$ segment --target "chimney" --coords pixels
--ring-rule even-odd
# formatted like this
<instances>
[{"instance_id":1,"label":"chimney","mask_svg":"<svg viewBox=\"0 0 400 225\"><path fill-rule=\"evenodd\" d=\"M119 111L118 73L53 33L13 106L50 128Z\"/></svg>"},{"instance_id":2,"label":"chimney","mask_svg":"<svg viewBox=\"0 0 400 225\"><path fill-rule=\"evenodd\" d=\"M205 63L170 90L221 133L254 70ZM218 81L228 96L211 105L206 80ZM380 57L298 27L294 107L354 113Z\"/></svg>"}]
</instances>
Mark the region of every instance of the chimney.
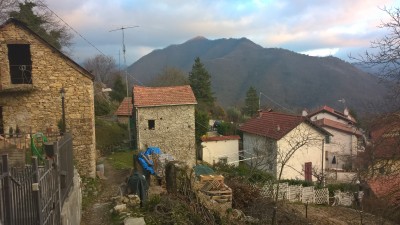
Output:
<instances>
[{"instance_id":1,"label":"chimney","mask_svg":"<svg viewBox=\"0 0 400 225\"><path fill-rule=\"evenodd\" d=\"M347 107L344 109L344 115L348 117L349 117L349 111Z\"/></svg>"},{"instance_id":2,"label":"chimney","mask_svg":"<svg viewBox=\"0 0 400 225\"><path fill-rule=\"evenodd\" d=\"M279 133L280 129L280 126L278 124L277 126L277 130Z\"/></svg>"},{"instance_id":3,"label":"chimney","mask_svg":"<svg viewBox=\"0 0 400 225\"><path fill-rule=\"evenodd\" d=\"M305 117L309 114L308 113L306 109L303 109L302 112L302 116Z\"/></svg>"}]
</instances>

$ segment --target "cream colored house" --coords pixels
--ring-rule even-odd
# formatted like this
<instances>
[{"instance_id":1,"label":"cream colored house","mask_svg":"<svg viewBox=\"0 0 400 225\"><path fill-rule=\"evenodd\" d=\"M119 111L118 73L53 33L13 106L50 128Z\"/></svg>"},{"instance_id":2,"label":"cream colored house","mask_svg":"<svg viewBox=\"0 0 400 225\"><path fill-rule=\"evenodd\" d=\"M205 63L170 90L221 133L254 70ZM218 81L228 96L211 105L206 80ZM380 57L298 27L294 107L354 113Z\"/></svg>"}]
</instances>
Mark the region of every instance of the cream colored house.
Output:
<instances>
[{"instance_id":1,"label":"cream colored house","mask_svg":"<svg viewBox=\"0 0 400 225\"><path fill-rule=\"evenodd\" d=\"M355 119L350 114L346 107L342 113L328 106L325 106L309 114L303 112L303 115L306 115L312 121L326 130L333 135L330 140L329 146L327 146L325 155L326 166L327 170L336 171L351 171L353 168L353 163L359 152L363 151L362 134L361 130L357 128Z\"/></svg>"},{"instance_id":2,"label":"cream colored house","mask_svg":"<svg viewBox=\"0 0 400 225\"><path fill-rule=\"evenodd\" d=\"M133 141L138 149L143 150L148 146L154 146L159 147L162 151L171 155L177 160L185 162L190 165L194 165L196 160L195 131L195 106L197 102L192 90L188 84L183 86L163 87L155 87L133 86L133 116L134 124L132 128L132 136L136 138Z\"/></svg>"},{"instance_id":3,"label":"cream colored house","mask_svg":"<svg viewBox=\"0 0 400 225\"><path fill-rule=\"evenodd\" d=\"M95 166L96 157L95 144L94 103L93 76L87 71L61 52L52 46L32 31L24 24L14 19L10 19L0 27L0 120L2 129L0 133L8 132L10 127L15 130L18 125L21 133L31 133L51 131L58 132L58 124L62 117L62 102L60 94L61 89L65 89L65 108L66 128L67 132L71 132L73 137L73 151L78 171L82 175L95 177Z\"/></svg>"},{"instance_id":4,"label":"cream colored house","mask_svg":"<svg viewBox=\"0 0 400 225\"><path fill-rule=\"evenodd\" d=\"M210 164L220 163L231 164L237 166L239 165L239 144L240 136L236 135L230 136L224 136L202 137L202 160Z\"/></svg>"},{"instance_id":5,"label":"cream colored house","mask_svg":"<svg viewBox=\"0 0 400 225\"><path fill-rule=\"evenodd\" d=\"M326 140L331 134L322 128L314 124L306 117L268 111L261 111L258 116L254 117L246 122L239 128L243 133L243 143L244 159L250 165L271 173L278 178L281 172L281 179L299 179L311 181L316 181L318 176L322 176L324 171L325 166L324 162L326 146Z\"/></svg>"}]
</instances>

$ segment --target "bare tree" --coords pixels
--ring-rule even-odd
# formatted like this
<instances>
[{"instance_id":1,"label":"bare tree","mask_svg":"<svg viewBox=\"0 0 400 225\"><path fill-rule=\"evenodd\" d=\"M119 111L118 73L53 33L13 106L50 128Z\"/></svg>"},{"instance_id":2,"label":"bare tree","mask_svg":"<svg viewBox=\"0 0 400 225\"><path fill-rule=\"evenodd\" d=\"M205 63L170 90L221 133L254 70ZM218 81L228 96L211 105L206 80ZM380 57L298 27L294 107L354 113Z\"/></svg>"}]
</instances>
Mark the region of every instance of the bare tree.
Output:
<instances>
[{"instance_id":1,"label":"bare tree","mask_svg":"<svg viewBox=\"0 0 400 225\"><path fill-rule=\"evenodd\" d=\"M8 18L9 17L9 13L14 10L18 7L18 1L16 0L0 0L0 24L4 23Z\"/></svg>"},{"instance_id":2,"label":"bare tree","mask_svg":"<svg viewBox=\"0 0 400 225\"><path fill-rule=\"evenodd\" d=\"M279 195L280 182L283 176L285 170L291 170L302 174L302 169L296 160L294 160L294 156L298 154L303 154L308 151L312 151L317 149L322 152L322 145L325 140L325 136L318 131L311 125L305 122L302 122L280 139L276 140L271 138L252 135L250 136L246 136L247 140L250 140L251 144L245 147L252 146L253 149L247 149L252 152L251 159L249 163L252 166L250 167L269 171L276 175L276 181L273 199L274 203L274 207L272 219L272 224L276 224L276 212Z\"/></svg>"},{"instance_id":3,"label":"bare tree","mask_svg":"<svg viewBox=\"0 0 400 225\"><path fill-rule=\"evenodd\" d=\"M109 86L113 85L112 84L112 80L113 76L117 71L117 67L114 59L110 56L100 55L96 55L95 57L85 60L83 64L84 68L89 71L95 76L95 80L96 82L100 82Z\"/></svg>"},{"instance_id":4,"label":"bare tree","mask_svg":"<svg viewBox=\"0 0 400 225\"><path fill-rule=\"evenodd\" d=\"M371 41L370 46L371 50L367 51L363 54L356 56L350 56L350 58L357 61L360 65L376 69L378 74L384 80L391 80L397 81L393 89L396 97L400 95L400 88L399 84L400 78L400 56L399 52L400 46L400 8L389 8L383 7L382 11L386 12L389 16L391 20L387 22L382 22L378 28L388 30L384 37Z\"/></svg>"},{"instance_id":5,"label":"bare tree","mask_svg":"<svg viewBox=\"0 0 400 225\"><path fill-rule=\"evenodd\" d=\"M150 86L159 86L157 87L164 86L171 86L188 85L189 81L187 77L184 72L176 68L172 67L165 67L161 73L155 78L150 82Z\"/></svg>"}]
</instances>

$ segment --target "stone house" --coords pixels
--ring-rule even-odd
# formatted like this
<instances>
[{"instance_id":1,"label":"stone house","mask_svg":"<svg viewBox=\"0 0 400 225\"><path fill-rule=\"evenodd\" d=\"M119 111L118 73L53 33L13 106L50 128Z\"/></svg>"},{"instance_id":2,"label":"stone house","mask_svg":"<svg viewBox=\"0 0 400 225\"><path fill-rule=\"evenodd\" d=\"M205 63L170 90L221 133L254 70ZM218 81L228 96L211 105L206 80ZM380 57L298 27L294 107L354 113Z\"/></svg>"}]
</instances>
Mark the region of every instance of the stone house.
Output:
<instances>
[{"instance_id":1,"label":"stone house","mask_svg":"<svg viewBox=\"0 0 400 225\"><path fill-rule=\"evenodd\" d=\"M58 132L58 125L62 118L62 103L60 91L63 87L65 91L65 107L66 131L72 133L74 139L73 143L74 155L76 166L81 175L90 176L95 176L95 163L96 159L95 142L93 76L87 71L36 34L23 23L14 19L10 19L0 26L0 120L3 128L0 133L8 132L9 126L15 129L18 125L21 132L30 133L43 132L51 130Z\"/></svg>"},{"instance_id":2,"label":"stone house","mask_svg":"<svg viewBox=\"0 0 400 225\"><path fill-rule=\"evenodd\" d=\"M129 116L130 118L132 114L132 109L133 107L132 102L132 98L130 97L125 97L121 103L120 104L118 108L115 112L114 115L117 116L117 120L120 124L121 123L127 124L129 120Z\"/></svg>"},{"instance_id":3,"label":"stone house","mask_svg":"<svg viewBox=\"0 0 400 225\"><path fill-rule=\"evenodd\" d=\"M326 166L324 162L326 143L327 137L331 135L330 133L313 123L307 117L269 111L261 111L259 115L250 119L240 126L239 130L243 131L243 141L244 161L250 165L266 171L277 177L281 171L281 165L285 164L282 171L281 179L302 179L310 181L315 181L318 175L322 176Z\"/></svg>"},{"instance_id":4,"label":"stone house","mask_svg":"<svg viewBox=\"0 0 400 225\"><path fill-rule=\"evenodd\" d=\"M333 135L330 140L330 144L326 149L326 165L327 170L336 171L348 171L353 169L354 160L363 149L363 134L361 130L357 128L356 124L357 122L354 117L353 118L346 107L343 112L338 111L328 106L324 106L308 114L303 110L303 115L307 116L312 121L326 130Z\"/></svg>"},{"instance_id":5,"label":"stone house","mask_svg":"<svg viewBox=\"0 0 400 225\"><path fill-rule=\"evenodd\" d=\"M132 134L134 138L133 142L139 150L143 150L148 146L154 146L158 147L164 152L172 155L178 160L186 162L190 165L194 165L196 156L195 135L195 106L197 102L192 90L188 84L183 86L163 87L153 87L133 86L133 116L134 124L132 128Z\"/></svg>"},{"instance_id":6,"label":"stone house","mask_svg":"<svg viewBox=\"0 0 400 225\"><path fill-rule=\"evenodd\" d=\"M202 138L202 160L210 164L220 163L224 163L237 166L239 165L239 144L240 136L236 135L229 136L210 136Z\"/></svg>"}]
</instances>

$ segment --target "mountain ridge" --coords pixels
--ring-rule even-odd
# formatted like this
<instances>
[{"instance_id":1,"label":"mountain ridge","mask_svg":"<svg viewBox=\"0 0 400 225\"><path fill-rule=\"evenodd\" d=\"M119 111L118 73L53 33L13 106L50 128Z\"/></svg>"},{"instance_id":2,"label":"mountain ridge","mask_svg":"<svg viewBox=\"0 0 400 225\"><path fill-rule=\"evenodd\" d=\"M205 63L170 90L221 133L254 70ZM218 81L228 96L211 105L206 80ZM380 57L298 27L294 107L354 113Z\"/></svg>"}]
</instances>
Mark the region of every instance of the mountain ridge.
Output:
<instances>
[{"instance_id":1,"label":"mountain ridge","mask_svg":"<svg viewBox=\"0 0 400 225\"><path fill-rule=\"evenodd\" d=\"M358 69L351 64L333 56L321 57L314 57L279 48L265 48L244 37L239 39L229 38L210 40L202 36L197 36L181 44L171 45L163 49L154 50L128 67L128 71L145 84L147 84L159 74L166 67L174 67L188 73L193 65L195 57L199 57L207 70L211 74L212 86L218 101L222 106L238 106L243 104L246 92L250 86L254 86L260 93L262 105L267 107L279 104L291 109L312 108L323 105L342 106L337 100L345 98L350 108L360 110L373 103L381 101L386 94L386 87L378 82L377 78Z\"/></svg>"}]
</instances>

